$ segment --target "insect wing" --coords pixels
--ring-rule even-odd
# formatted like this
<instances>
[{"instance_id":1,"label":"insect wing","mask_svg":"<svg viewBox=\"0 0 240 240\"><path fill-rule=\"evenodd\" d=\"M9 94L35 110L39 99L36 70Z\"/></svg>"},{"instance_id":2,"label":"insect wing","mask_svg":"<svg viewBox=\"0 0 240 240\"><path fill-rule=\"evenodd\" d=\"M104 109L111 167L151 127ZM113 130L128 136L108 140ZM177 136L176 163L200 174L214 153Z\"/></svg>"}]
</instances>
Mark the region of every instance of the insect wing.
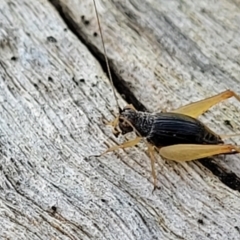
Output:
<instances>
[{"instance_id":1,"label":"insect wing","mask_svg":"<svg viewBox=\"0 0 240 240\"><path fill-rule=\"evenodd\" d=\"M164 146L182 143L198 143L198 140L202 137L203 128L198 120L192 118L181 114L171 113L163 113L156 115L151 133L148 139L151 142L156 146Z\"/></svg>"}]
</instances>

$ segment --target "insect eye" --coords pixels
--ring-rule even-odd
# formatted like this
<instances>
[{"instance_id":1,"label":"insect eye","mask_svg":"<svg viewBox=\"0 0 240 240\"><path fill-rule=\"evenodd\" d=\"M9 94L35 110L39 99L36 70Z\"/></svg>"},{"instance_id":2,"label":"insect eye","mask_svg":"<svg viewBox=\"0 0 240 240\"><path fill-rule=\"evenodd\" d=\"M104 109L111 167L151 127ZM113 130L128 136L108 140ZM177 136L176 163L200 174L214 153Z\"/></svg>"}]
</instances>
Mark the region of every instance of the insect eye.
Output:
<instances>
[{"instance_id":1,"label":"insect eye","mask_svg":"<svg viewBox=\"0 0 240 240\"><path fill-rule=\"evenodd\" d=\"M120 118L119 121L121 123L125 122L124 121L124 119Z\"/></svg>"}]
</instances>

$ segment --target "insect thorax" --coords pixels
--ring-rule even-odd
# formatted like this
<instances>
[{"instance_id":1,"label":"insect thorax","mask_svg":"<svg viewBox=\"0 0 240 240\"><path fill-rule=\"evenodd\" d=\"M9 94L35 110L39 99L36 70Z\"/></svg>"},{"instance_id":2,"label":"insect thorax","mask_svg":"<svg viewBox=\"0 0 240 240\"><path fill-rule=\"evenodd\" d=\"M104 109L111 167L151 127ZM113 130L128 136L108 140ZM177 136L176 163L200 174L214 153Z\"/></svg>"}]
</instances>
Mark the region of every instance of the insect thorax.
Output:
<instances>
[{"instance_id":1,"label":"insect thorax","mask_svg":"<svg viewBox=\"0 0 240 240\"><path fill-rule=\"evenodd\" d=\"M122 132L122 134L125 134L132 131L135 131L138 136L139 134L143 137L144 137L148 136L151 131L154 119L151 113L139 112L135 110L127 108L120 113L119 126Z\"/></svg>"}]
</instances>

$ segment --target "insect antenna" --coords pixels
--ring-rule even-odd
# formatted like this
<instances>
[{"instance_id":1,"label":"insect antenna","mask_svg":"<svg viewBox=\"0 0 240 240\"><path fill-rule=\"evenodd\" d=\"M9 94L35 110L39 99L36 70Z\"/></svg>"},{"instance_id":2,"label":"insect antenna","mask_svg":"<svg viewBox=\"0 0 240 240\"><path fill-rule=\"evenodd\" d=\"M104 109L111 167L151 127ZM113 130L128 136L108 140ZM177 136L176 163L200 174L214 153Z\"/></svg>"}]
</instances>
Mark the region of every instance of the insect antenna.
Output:
<instances>
[{"instance_id":1,"label":"insect antenna","mask_svg":"<svg viewBox=\"0 0 240 240\"><path fill-rule=\"evenodd\" d=\"M109 63L106 52L103 36L102 29L100 24L99 15L97 9L96 2L97 1L93 0L95 12L98 24L98 26L101 38L102 45L104 53L104 56L107 68L107 73L108 73L111 85L114 95L116 103L118 108L119 114L120 114L123 110L120 107L118 102L117 97L116 91L114 87L112 76L110 68ZM119 115L118 116L113 122L110 122L110 126L111 124L114 128L114 130L116 137L119 133L119 131L115 129L119 120ZM142 136L141 135L133 125L132 123L131 123L126 119L121 118L125 121L130 125L138 136ZM131 109L132 107L135 111L136 109L132 106L131 104Z\"/></svg>"},{"instance_id":2,"label":"insect antenna","mask_svg":"<svg viewBox=\"0 0 240 240\"><path fill-rule=\"evenodd\" d=\"M96 1L94 0L93 0L95 12L98 24L98 26L101 38L102 45L104 53L104 56L107 68L107 72L109 76L110 81L114 96L119 112L123 111L122 110L119 105L117 98L116 92L114 86L111 72L108 59L107 56L104 42L103 35L101 27L98 13L96 5Z\"/></svg>"}]
</instances>

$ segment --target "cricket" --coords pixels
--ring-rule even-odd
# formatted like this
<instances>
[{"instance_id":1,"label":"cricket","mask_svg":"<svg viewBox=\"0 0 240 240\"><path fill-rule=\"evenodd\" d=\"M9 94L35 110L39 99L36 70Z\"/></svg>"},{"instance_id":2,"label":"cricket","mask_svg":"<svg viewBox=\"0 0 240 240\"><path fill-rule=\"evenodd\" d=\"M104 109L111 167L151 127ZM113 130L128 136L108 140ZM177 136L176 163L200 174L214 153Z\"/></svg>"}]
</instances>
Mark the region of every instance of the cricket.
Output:
<instances>
[{"instance_id":1,"label":"cricket","mask_svg":"<svg viewBox=\"0 0 240 240\"><path fill-rule=\"evenodd\" d=\"M99 18L95 0L93 1L97 20L108 73L115 100L119 109L119 115L111 122L106 124L113 126L113 132L115 135L120 134L124 135L130 132L135 132L136 138L118 145L109 148L99 156L101 156L109 152L135 146L142 140L146 142L147 146L147 151L151 161L151 165L154 189L157 187L157 181L155 169L155 153L157 152L162 158L179 162L182 162L196 160L222 154L235 154L240 153L240 147L230 144L225 144L223 140L226 138L235 136L240 134L228 135L220 135L214 132L197 118L208 110L208 109L224 100L234 97L240 102L240 97L234 92L230 90L227 90L211 97L183 106L170 112L152 113L137 111L131 104L122 109L119 107L108 61Z\"/></svg>"}]
</instances>

